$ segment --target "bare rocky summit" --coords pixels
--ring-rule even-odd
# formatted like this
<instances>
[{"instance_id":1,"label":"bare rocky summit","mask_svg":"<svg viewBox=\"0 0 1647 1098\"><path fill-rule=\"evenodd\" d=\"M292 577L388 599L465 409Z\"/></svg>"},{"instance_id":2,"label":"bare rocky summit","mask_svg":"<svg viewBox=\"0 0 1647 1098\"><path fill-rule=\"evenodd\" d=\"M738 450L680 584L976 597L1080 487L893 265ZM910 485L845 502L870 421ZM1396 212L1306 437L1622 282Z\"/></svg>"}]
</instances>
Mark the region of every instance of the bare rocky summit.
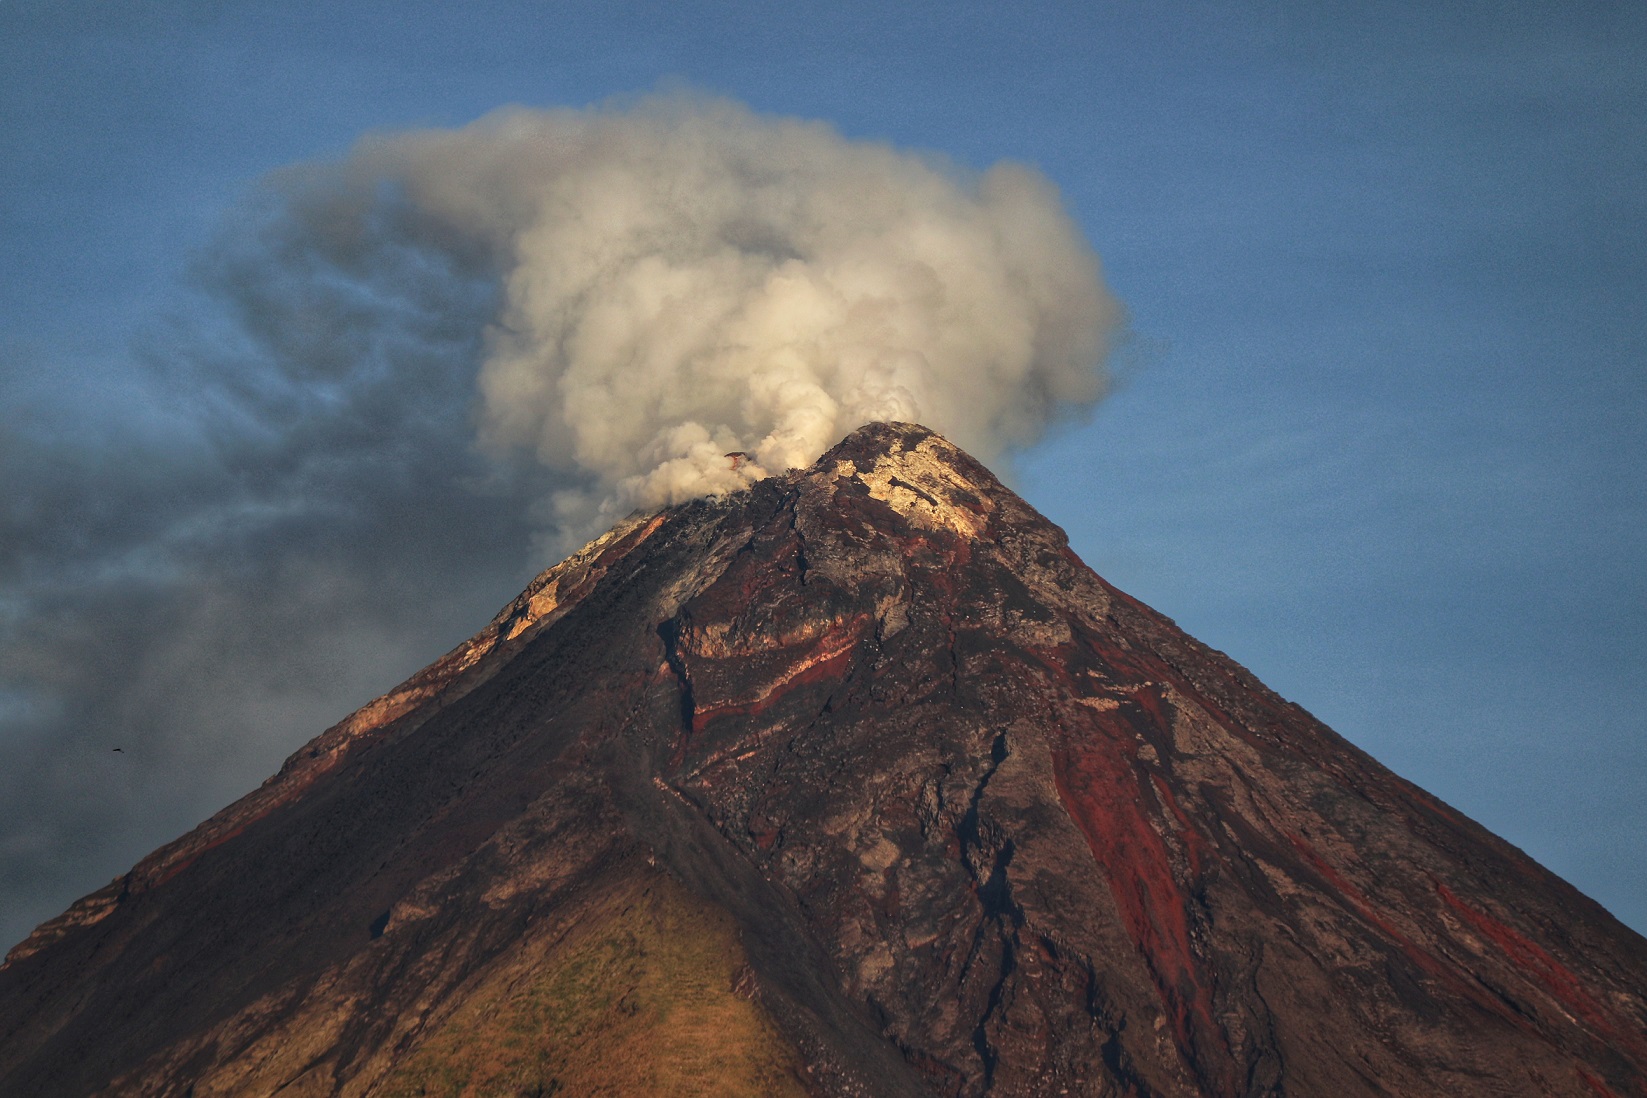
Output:
<instances>
[{"instance_id":1,"label":"bare rocky summit","mask_svg":"<svg viewBox=\"0 0 1647 1098\"><path fill-rule=\"evenodd\" d=\"M1513 847L1401 779L1081 564L1061 533L970 458L923 427L882 423L858 430L809 469L626 522L540 578L473 640L307 745L262 787L36 931L0 969L0 1094L13 1095L1301 1095L1647 1095L1647 942Z\"/></svg>"}]
</instances>

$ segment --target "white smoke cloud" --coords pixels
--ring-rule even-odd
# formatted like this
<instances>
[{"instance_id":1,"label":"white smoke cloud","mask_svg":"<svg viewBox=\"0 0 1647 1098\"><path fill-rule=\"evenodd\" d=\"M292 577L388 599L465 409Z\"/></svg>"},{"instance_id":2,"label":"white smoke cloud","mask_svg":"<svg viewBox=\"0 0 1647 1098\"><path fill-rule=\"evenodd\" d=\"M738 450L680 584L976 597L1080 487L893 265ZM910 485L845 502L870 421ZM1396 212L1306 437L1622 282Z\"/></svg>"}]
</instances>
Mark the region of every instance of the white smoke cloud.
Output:
<instances>
[{"instance_id":1,"label":"white smoke cloud","mask_svg":"<svg viewBox=\"0 0 1647 1098\"><path fill-rule=\"evenodd\" d=\"M681 95L592 110L501 110L459 130L410 132L366 139L340 164L296 168L278 183L302 232L286 244L321 252L373 291L375 281L405 278L405 262L383 263L383 256L436 252L442 269L484 270L498 285L478 375L480 437L494 453L531 453L562 481L546 508L552 524L582 535L620 511L734 489L762 476L807 464L854 427L880 418L923 421L988 461L1035 439L1059 414L1093 404L1104 391L1103 360L1122 313L1101 282L1097 259L1063 209L1054 187L1030 168L1003 162L980 174L881 144L847 140L825 124L761 116L727 100ZM734 469L729 451L747 451L751 460Z\"/></svg>"}]
</instances>

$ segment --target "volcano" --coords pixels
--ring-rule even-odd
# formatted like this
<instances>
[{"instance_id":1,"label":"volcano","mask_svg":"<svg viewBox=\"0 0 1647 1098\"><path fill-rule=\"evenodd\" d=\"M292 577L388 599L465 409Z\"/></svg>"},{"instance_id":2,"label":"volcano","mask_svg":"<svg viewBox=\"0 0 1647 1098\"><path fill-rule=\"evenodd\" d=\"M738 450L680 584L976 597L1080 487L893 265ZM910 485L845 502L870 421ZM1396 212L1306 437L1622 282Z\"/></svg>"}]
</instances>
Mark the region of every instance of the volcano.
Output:
<instances>
[{"instance_id":1,"label":"volcano","mask_svg":"<svg viewBox=\"0 0 1647 1098\"><path fill-rule=\"evenodd\" d=\"M298 750L263 786L38 929L0 970L0 1093L8 1095L1312 1095L1647 1095L1647 942L1527 856L1396 775L1084 566L1055 527L942 437L907 423L862 427L808 469L627 521L540 576L479 635Z\"/></svg>"}]
</instances>

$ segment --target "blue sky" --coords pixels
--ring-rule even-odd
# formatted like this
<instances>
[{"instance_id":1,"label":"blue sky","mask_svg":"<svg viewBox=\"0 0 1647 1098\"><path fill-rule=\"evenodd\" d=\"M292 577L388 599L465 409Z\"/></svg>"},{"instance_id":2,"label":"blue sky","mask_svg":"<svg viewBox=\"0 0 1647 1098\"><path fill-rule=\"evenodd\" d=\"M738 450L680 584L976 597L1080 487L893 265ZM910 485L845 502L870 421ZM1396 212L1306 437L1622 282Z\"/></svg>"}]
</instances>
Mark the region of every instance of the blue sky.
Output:
<instances>
[{"instance_id":1,"label":"blue sky","mask_svg":"<svg viewBox=\"0 0 1647 1098\"><path fill-rule=\"evenodd\" d=\"M92 635L86 594L114 573L142 576L151 515L186 515L196 467L230 479L257 475L213 456L188 400L156 367L187 329L216 323L189 283L191 267L263 172L341 153L366 130L461 125L504 103L576 106L683 84L981 168L1006 157L1035 165L1058 186L1132 318L1114 395L1093 415L1018 458L1015 482L1100 573L1238 660L1381 760L1538 857L1638 929L1647 929L1647 418L1647 9L1632 4L956 4L937 6L701 4L145 3L3 0L0 20L0 460L12 464L0 564L0 627L50 611L56 663L28 674L123 681L92 714L137 745L182 673L138 657L145 621L194 613L120 589L125 617ZM0 770L52 796L0 818L0 882L8 941L262 779L298 743L481 625L530 573L523 523L480 556L454 534L429 534L424 548L375 548L395 582L440 589L414 630L384 617L286 668L289 681L239 681L224 663L188 718L199 726L122 771L103 755L107 741L30 710L16 683L0 695ZM280 625L313 611L291 598L223 659L267 656L300 643ZM233 546L275 592L286 563ZM307 560L339 561L344 550L317 536Z\"/></svg>"}]
</instances>

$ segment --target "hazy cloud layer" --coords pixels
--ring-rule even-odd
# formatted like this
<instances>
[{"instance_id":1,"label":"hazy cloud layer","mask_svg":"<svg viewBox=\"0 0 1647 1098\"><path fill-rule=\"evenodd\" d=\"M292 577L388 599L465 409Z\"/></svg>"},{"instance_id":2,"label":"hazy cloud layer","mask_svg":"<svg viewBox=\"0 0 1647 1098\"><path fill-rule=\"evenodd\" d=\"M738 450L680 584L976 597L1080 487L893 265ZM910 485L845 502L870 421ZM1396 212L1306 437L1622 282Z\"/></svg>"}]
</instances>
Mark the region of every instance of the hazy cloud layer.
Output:
<instances>
[{"instance_id":1,"label":"hazy cloud layer","mask_svg":"<svg viewBox=\"0 0 1647 1098\"><path fill-rule=\"evenodd\" d=\"M0 535L0 884L8 900L0 936L9 940L262 779L285 753L474 630L549 557L636 506L659 506L808 462L853 427L878 417L922 420L988 460L1035 439L1055 420L1096 402L1119 312L1050 183L1023 166L999 165L979 175L882 145L845 140L825 125L762 117L724 101L683 95L588 111L501 111L462 129L368 137L341 161L293 166L266 180L196 263L198 298L140 341L150 380L146 407L93 425L66 408L0 399L0 458L7 485ZM0 362L0 388L16 393L45 366L39 357L15 350ZM753 458L735 470L723 455L736 449Z\"/></svg>"}]
</instances>

